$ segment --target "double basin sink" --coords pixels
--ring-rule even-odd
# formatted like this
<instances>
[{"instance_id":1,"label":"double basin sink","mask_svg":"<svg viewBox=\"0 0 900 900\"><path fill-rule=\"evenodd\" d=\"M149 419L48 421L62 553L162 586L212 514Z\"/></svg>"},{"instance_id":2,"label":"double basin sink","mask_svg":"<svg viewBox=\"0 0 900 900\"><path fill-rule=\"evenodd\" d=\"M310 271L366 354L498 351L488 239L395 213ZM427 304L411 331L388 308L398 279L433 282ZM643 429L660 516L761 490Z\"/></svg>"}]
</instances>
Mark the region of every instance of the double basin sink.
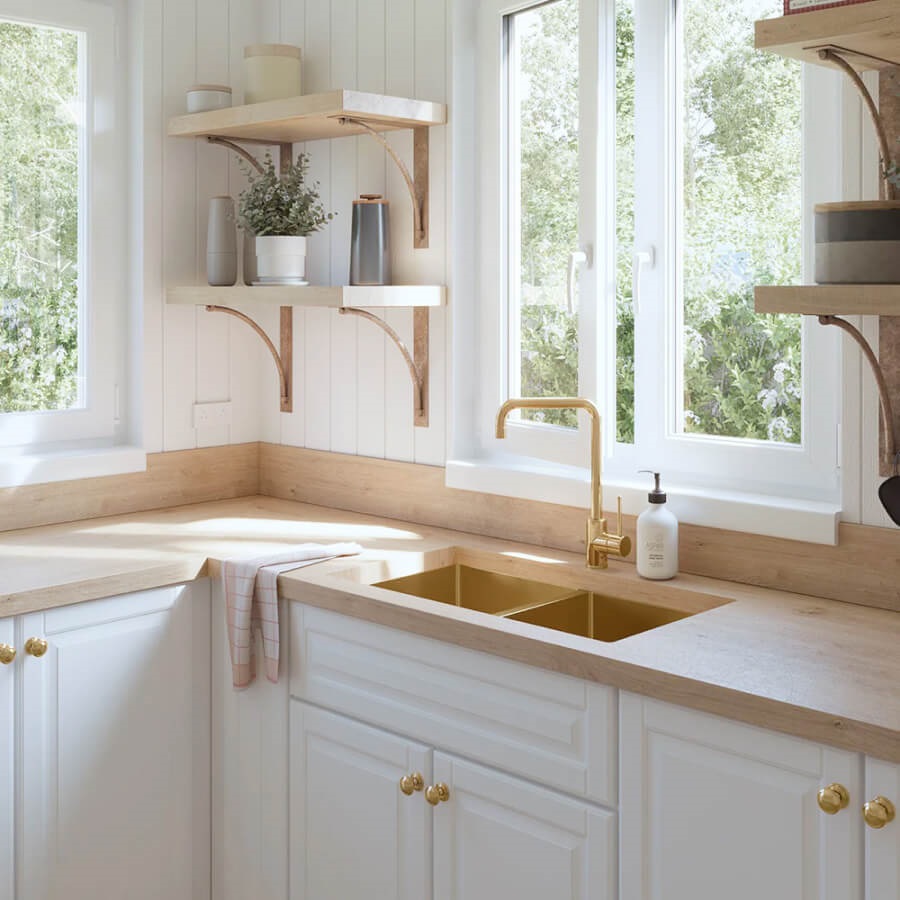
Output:
<instances>
[{"instance_id":1,"label":"double basin sink","mask_svg":"<svg viewBox=\"0 0 900 900\"><path fill-rule=\"evenodd\" d=\"M687 611L593 591L560 586L542 581L504 574L465 564L455 563L375 583L379 587L409 595L605 642L614 642L691 616L702 609ZM722 605L724 599L710 597L706 608Z\"/></svg>"}]
</instances>

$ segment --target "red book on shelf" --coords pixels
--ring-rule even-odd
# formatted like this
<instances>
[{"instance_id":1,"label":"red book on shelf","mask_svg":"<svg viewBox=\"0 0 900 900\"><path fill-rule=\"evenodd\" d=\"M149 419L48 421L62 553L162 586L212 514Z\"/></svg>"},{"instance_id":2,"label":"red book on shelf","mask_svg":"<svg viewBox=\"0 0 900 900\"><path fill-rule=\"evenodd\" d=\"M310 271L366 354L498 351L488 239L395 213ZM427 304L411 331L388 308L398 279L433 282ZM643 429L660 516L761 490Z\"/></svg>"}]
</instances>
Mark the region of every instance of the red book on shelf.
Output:
<instances>
[{"instance_id":1,"label":"red book on shelf","mask_svg":"<svg viewBox=\"0 0 900 900\"><path fill-rule=\"evenodd\" d=\"M870 0L784 0L784 15L814 11L821 9L832 8L853 5L860 3L870 2Z\"/></svg>"}]
</instances>

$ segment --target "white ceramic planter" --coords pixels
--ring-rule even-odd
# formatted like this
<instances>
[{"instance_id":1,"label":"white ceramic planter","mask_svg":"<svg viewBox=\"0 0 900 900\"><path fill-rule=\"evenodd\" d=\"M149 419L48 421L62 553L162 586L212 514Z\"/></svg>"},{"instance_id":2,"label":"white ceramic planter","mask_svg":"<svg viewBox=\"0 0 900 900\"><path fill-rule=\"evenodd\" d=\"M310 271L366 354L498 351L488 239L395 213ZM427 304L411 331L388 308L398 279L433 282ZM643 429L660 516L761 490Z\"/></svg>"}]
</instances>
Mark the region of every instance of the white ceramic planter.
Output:
<instances>
[{"instance_id":1,"label":"white ceramic planter","mask_svg":"<svg viewBox=\"0 0 900 900\"><path fill-rule=\"evenodd\" d=\"M306 279L306 237L292 236L257 236L255 240L257 264L257 275L259 279Z\"/></svg>"}]
</instances>

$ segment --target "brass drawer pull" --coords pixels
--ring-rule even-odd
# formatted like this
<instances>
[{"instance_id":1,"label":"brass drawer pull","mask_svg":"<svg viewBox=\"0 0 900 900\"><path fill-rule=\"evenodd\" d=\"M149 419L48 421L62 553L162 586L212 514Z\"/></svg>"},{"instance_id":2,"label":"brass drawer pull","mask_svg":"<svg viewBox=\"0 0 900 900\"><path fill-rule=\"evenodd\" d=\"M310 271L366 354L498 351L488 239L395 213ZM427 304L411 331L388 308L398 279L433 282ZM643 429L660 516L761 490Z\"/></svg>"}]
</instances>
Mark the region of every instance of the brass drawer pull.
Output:
<instances>
[{"instance_id":1,"label":"brass drawer pull","mask_svg":"<svg viewBox=\"0 0 900 900\"><path fill-rule=\"evenodd\" d=\"M16 650L13 646L4 643L0 643L0 664L4 665L8 665L12 663L16 656Z\"/></svg>"}]
</instances>

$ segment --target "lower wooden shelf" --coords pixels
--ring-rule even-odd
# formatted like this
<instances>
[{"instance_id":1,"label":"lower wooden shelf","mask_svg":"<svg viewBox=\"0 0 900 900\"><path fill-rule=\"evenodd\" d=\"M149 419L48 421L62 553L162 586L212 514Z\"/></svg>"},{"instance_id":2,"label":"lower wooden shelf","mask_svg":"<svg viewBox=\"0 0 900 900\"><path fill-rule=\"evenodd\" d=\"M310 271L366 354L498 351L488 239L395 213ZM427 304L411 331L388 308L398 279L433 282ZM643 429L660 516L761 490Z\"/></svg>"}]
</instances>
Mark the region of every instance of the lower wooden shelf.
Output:
<instances>
[{"instance_id":1,"label":"lower wooden shelf","mask_svg":"<svg viewBox=\"0 0 900 900\"><path fill-rule=\"evenodd\" d=\"M445 304L446 287L442 286L399 285L383 286L285 286L281 285L216 287L206 285L171 286L167 290L167 303L177 305L249 306L253 305L340 308L390 308L439 307Z\"/></svg>"},{"instance_id":2,"label":"lower wooden shelf","mask_svg":"<svg viewBox=\"0 0 900 900\"><path fill-rule=\"evenodd\" d=\"M900 284L868 284L862 285L830 284L826 285L785 286L756 286L755 291L755 308L757 313L773 313L815 315L861 315L900 316Z\"/></svg>"}]
</instances>

